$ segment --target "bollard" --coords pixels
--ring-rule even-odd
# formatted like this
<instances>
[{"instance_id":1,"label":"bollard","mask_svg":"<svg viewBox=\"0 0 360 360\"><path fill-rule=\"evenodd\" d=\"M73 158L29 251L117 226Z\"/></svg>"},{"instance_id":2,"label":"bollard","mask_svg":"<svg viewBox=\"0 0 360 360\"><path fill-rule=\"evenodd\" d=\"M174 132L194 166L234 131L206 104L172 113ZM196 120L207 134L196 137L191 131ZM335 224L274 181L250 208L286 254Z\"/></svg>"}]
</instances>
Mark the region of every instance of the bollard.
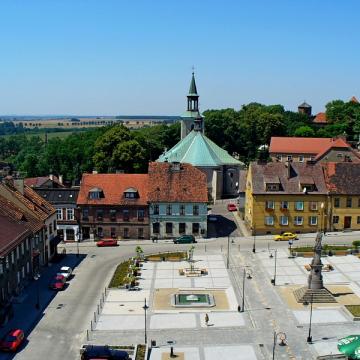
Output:
<instances>
[{"instance_id":1,"label":"bollard","mask_svg":"<svg viewBox=\"0 0 360 360\"><path fill-rule=\"evenodd\" d=\"M96 324L96 312L94 312L94 321Z\"/></svg>"},{"instance_id":2,"label":"bollard","mask_svg":"<svg viewBox=\"0 0 360 360\"><path fill-rule=\"evenodd\" d=\"M92 332L93 330L93 323L91 319L90 326Z\"/></svg>"},{"instance_id":3,"label":"bollard","mask_svg":"<svg viewBox=\"0 0 360 360\"><path fill-rule=\"evenodd\" d=\"M100 308L99 310L99 305L97 305L97 312L99 315L99 312Z\"/></svg>"},{"instance_id":4,"label":"bollard","mask_svg":"<svg viewBox=\"0 0 360 360\"><path fill-rule=\"evenodd\" d=\"M103 292L102 296L103 298L103 303L105 300L105 294Z\"/></svg>"},{"instance_id":5,"label":"bollard","mask_svg":"<svg viewBox=\"0 0 360 360\"><path fill-rule=\"evenodd\" d=\"M87 334L87 341L91 340L90 339L89 336L89 330L86 330Z\"/></svg>"}]
</instances>

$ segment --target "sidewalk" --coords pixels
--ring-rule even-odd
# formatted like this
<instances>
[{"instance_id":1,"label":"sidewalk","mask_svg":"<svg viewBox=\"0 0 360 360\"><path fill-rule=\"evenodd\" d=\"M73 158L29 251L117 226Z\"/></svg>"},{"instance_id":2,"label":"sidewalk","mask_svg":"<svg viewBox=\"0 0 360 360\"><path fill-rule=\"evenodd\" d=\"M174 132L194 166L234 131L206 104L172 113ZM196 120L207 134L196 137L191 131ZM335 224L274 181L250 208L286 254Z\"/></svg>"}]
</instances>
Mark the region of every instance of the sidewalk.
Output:
<instances>
[{"instance_id":1,"label":"sidewalk","mask_svg":"<svg viewBox=\"0 0 360 360\"><path fill-rule=\"evenodd\" d=\"M252 236L250 232L247 228L244 222L239 215L238 211L234 212L233 213L234 217L237 224L243 236L247 237L251 237Z\"/></svg>"}]
</instances>

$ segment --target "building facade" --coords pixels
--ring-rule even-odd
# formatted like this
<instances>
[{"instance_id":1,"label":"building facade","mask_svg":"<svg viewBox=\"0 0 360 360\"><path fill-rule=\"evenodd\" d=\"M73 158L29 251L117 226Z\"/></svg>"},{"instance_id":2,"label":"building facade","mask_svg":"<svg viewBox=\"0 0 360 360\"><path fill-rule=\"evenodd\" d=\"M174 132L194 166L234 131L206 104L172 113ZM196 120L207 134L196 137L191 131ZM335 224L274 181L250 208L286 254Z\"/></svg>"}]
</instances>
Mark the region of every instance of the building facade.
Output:
<instances>
[{"instance_id":1,"label":"building facade","mask_svg":"<svg viewBox=\"0 0 360 360\"><path fill-rule=\"evenodd\" d=\"M149 163L149 194L150 236L153 238L165 239L163 238L175 238L186 234L190 234L196 237L207 237L207 202L208 202L206 177L204 173L195 167L189 164L171 163L165 162L163 163Z\"/></svg>"},{"instance_id":2,"label":"building facade","mask_svg":"<svg viewBox=\"0 0 360 360\"><path fill-rule=\"evenodd\" d=\"M148 189L148 174L84 174L82 178L80 189L77 201L78 215L81 231L81 235L83 239L97 240L102 238L127 239L149 239Z\"/></svg>"},{"instance_id":3,"label":"building facade","mask_svg":"<svg viewBox=\"0 0 360 360\"><path fill-rule=\"evenodd\" d=\"M360 185L358 179L360 179L360 164L350 163L328 163L323 165L326 184L328 188L330 208L329 221L329 231L350 230L360 230Z\"/></svg>"},{"instance_id":4,"label":"building facade","mask_svg":"<svg viewBox=\"0 0 360 360\"><path fill-rule=\"evenodd\" d=\"M327 228L328 216L328 202L327 191L321 165L317 164L289 163L275 163L261 164L253 162L250 166L247 175L244 219L247 226L253 234L276 234L288 231L299 233L314 232Z\"/></svg>"},{"instance_id":5,"label":"building facade","mask_svg":"<svg viewBox=\"0 0 360 360\"><path fill-rule=\"evenodd\" d=\"M62 241L80 241L80 234L78 221L76 217L76 205L79 189L77 188L66 188L61 187L57 188L33 188L40 196L51 204L56 210L56 226L58 238Z\"/></svg>"}]
</instances>

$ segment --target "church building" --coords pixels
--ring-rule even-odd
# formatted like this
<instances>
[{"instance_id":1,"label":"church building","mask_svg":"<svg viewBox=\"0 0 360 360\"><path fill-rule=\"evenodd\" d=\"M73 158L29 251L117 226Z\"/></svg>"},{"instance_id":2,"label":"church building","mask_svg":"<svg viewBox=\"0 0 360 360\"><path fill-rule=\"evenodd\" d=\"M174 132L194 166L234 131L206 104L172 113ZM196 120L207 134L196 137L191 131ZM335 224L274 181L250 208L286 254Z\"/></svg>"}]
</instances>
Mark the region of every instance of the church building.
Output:
<instances>
[{"instance_id":1,"label":"church building","mask_svg":"<svg viewBox=\"0 0 360 360\"><path fill-rule=\"evenodd\" d=\"M204 135L204 120L200 113L198 104L199 96L197 91L194 73L193 72L189 92L187 96L187 109L181 117L181 140L174 147L167 151L159 157L158 162L169 162L188 163L193 165L206 174L209 199L214 200L229 196L235 196L238 194L239 178L240 169L244 168L244 164L230 155L223 149L217 145Z\"/></svg>"}]
</instances>

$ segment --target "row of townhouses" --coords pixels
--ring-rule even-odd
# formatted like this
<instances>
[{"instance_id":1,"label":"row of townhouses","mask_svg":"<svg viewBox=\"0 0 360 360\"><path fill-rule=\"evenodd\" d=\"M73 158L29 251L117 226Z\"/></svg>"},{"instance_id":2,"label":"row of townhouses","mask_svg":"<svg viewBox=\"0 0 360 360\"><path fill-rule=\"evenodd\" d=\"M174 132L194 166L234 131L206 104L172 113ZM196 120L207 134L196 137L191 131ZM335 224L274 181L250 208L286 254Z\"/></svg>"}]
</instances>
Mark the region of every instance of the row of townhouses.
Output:
<instances>
[{"instance_id":1,"label":"row of townhouses","mask_svg":"<svg viewBox=\"0 0 360 360\"><path fill-rule=\"evenodd\" d=\"M10 177L6 177L0 185L0 299L0 323L3 323L10 312L9 308L13 297L19 295L28 282L40 273L43 266L47 264L56 253L56 247L58 239L56 232L56 211L51 205L21 180L15 180Z\"/></svg>"}]
</instances>

